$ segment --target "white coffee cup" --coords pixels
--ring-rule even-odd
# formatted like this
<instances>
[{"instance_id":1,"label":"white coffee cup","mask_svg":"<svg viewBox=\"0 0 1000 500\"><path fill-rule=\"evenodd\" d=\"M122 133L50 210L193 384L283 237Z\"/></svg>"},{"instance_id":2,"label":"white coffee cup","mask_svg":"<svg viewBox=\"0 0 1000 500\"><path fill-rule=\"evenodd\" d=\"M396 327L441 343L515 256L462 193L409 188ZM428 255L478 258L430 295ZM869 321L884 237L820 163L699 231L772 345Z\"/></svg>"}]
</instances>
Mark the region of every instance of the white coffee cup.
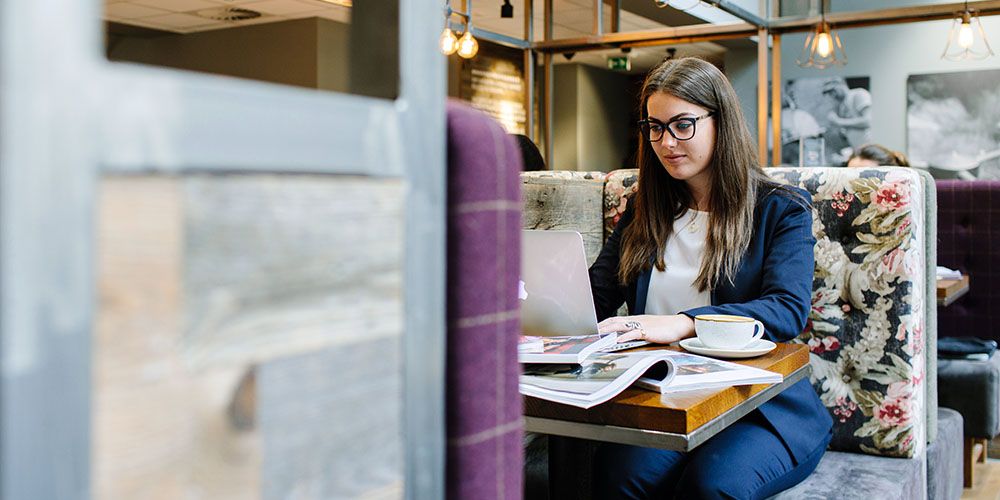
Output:
<instances>
[{"instance_id":1,"label":"white coffee cup","mask_svg":"<svg viewBox=\"0 0 1000 500\"><path fill-rule=\"evenodd\" d=\"M764 328L762 323L750 317L719 314L710 314L695 316L695 329L697 337L705 347L718 349L742 349L763 336Z\"/></svg>"}]
</instances>

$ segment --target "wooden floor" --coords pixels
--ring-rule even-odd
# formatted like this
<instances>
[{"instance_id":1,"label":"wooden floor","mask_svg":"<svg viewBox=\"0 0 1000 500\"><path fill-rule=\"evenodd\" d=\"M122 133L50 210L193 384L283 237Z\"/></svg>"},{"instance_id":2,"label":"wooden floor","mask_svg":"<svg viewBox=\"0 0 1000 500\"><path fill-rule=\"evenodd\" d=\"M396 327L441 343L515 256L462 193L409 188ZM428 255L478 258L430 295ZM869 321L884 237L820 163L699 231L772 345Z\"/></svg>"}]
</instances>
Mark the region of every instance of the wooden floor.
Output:
<instances>
[{"instance_id":1,"label":"wooden floor","mask_svg":"<svg viewBox=\"0 0 1000 500\"><path fill-rule=\"evenodd\" d=\"M961 498L964 500L996 500L1000 499L1000 460L991 459L984 463L975 463L974 480L973 487L968 489L964 489Z\"/></svg>"}]
</instances>

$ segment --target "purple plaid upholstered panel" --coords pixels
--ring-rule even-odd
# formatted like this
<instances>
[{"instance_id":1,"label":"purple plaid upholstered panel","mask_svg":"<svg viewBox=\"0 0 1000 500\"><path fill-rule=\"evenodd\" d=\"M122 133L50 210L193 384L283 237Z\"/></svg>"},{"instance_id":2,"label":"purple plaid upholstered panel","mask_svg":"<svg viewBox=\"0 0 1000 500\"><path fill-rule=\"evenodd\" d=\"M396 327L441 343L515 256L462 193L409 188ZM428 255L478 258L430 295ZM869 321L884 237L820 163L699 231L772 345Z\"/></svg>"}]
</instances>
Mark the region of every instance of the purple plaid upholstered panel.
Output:
<instances>
[{"instance_id":1,"label":"purple plaid upholstered panel","mask_svg":"<svg viewBox=\"0 0 1000 500\"><path fill-rule=\"evenodd\" d=\"M947 307L939 308L938 325L939 337L951 337L972 336L1000 341L1000 181L982 181L938 180L937 184L938 196L938 264L960 271L970 276L970 290L966 295Z\"/></svg>"},{"instance_id":2,"label":"purple plaid upholstered panel","mask_svg":"<svg viewBox=\"0 0 1000 500\"><path fill-rule=\"evenodd\" d=\"M517 337L520 329L517 296L520 261L521 210L519 174L522 160L515 143L495 121L480 112L451 101L447 107L448 167L447 316L448 320L446 373L447 495L450 499L510 499L522 497L522 404L518 389Z\"/></svg>"}]
</instances>

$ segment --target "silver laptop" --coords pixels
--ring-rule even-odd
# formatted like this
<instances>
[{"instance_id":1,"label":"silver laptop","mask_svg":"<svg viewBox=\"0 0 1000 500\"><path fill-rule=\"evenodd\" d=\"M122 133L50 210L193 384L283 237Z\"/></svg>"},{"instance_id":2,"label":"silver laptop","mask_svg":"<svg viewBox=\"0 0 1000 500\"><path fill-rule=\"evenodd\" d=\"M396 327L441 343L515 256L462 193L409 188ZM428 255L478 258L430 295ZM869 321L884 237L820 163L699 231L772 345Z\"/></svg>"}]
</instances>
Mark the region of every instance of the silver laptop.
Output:
<instances>
[{"instance_id":1,"label":"silver laptop","mask_svg":"<svg viewBox=\"0 0 1000 500\"><path fill-rule=\"evenodd\" d=\"M583 241L580 233L574 231L524 230L522 239L521 284L519 294L521 306L521 322L523 335L538 336L592 335L598 333L598 323L592 295ZM617 344L608 350L620 350L648 344L648 342L636 340Z\"/></svg>"}]
</instances>

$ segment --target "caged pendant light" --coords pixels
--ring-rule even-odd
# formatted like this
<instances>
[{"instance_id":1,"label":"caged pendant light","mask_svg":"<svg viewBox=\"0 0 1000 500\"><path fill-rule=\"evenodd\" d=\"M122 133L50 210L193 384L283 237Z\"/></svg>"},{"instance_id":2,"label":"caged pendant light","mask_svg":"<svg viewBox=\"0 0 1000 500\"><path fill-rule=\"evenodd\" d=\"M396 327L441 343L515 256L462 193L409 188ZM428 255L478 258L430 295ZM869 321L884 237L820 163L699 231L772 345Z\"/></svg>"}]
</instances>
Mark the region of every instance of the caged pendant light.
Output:
<instances>
[{"instance_id":1,"label":"caged pendant light","mask_svg":"<svg viewBox=\"0 0 1000 500\"><path fill-rule=\"evenodd\" d=\"M978 11L974 9L969 9L967 0L964 8L961 12L956 12L950 29L946 46L941 56L942 59L954 61L969 60L980 60L994 55L979 18ZM977 44L977 37L982 42Z\"/></svg>"},{"instance_id":2,"label":"caged pendant light","mask_svg":"<svg viewBox=\"0 0 1000 500\"><path fill-rule=\"evenodd\" d=\"M848 60L838 33L834 32L825 20L824 0L820 0L821 20L806 38L800 56L795 62L800 66L806 68L824 69L836 65L845 65Z\"/></svg>"}]
</instances>

